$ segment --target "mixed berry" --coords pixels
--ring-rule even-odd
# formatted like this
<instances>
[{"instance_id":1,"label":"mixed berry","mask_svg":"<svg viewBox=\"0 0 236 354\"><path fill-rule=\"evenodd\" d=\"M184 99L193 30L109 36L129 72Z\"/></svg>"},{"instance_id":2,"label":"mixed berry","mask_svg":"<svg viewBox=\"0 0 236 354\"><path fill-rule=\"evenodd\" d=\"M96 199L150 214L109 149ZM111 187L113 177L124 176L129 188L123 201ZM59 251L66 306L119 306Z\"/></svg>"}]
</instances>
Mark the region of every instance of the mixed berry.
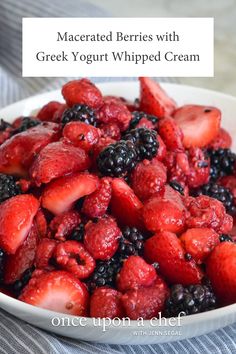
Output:
<instances>
[{"instance_id":1,"label":"mixed berry","mask_svg":"<svg viewBox=\"0 0 236 354\"><path fill-rule=\"evenodd\" d=\"M236 302L236 250L234 224L236 216L236 156L230 149L232 138L221 126L221 112L218 108L198 105L185 105L179 108L157 83L143 76L140 80L140 98L132 102L116 96L103 96L99 89L87 79L70 81L61 88L65 103L53 101L42 107L35 117L20 117L10 124L1 119L0 124L0 291L32 305L72 315L98 317L122 317L151 319L161 312L165 316L176 316L180 313L187 315L206 311Z\"/></svg>"}]
</instances>

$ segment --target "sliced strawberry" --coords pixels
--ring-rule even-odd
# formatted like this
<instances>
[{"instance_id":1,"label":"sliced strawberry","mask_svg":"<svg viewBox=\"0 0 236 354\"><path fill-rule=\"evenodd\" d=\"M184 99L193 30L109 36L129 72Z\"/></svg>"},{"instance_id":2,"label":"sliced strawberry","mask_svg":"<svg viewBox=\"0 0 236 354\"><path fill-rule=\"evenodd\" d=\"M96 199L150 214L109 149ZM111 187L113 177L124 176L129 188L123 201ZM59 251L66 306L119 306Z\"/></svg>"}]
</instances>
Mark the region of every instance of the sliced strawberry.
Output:
<instances>
[{"instance_id":1,"label":"sliced strawberry","mask_svg":"<svg viewBox=\"0 0 236 354\"><path fill-rule=\"evenodd\" d=\"M111 204L112 214L117 218L118 222L122 225L134 226L140 228L144 227L143 226L141 218L141 210L143 205L136 195L135 195L133 191L124 180L119 178L115 178L112 182L112 195Z\"/></svg>"},{"instance_id":2,"label":"sliced strawberry","mask_svg":"<svg viewBox=\"0 0 236 354\"><path fill-rule=\"evenodd\" d=\"M44 212L40 209L39 209L35 217L35 224L37 228L38 232L40 238L43 238L47 236L48 227L46 218Z\"/></svg>"},{"instance_id":3,"label":"sliced strawberry","mask_svg":"<svg viewBox=\"0 0 236 354\"><path fill-rule=\"evenodd\" d=\"M78 104L78 103L87 105L95 109L99 108L102 104L103 101L101 92L100 91L90 80L86 79L82 79L80 80L74 80L67 83L62 87L62 94L68 106L73 106L74 104Z\"/></svg>"},{"instance_id":4,"label":"sliced strawberry","mask_svg":"<svg viewBox=\"0 0 236 354\"><path fill-rule=\"evenodd\" d=\"M143 287L136 289L128 290L121 298L123 306L128 317L133 320L137 320L138 318L149 319L153 318L158 316L158 313L162 311L164 307L168 294L168 287L162 279L158 277L154 284L149 287Z\"/></svg>"},{"instance_id":5,"label":"sliced strawberry","mask_svg":"<svg viewBox=\"0 0 236 354\"><path fill-rule=\"evenodd\" d=\"M36 249L39 239L37 228L34 224L32 227L26 239L21 246L20 245L15 254L7 256L5 265L4 270L5 268L4 277L4 282L7 284L13 283L17 280L19 280L25 271L33 265L36 253Z\"/></svg>"},{"instance_id":6,"label":"sliced strawberry","mask_svg":"<svg viewBox=\"0 0 236 354\"><path fill-rule=\"evenodd\" d=\"M220 128L219 132L215 139L214 140L210 142L209 147L210 148L214 149L218 149L222 148L223 149L227 149L231 147L232 143L232 138L228 132L223 128Z\"/></svg>"},{"instance_id":7,"label":"sliced strawberry","mask_svg":"<svg viewBox=\"0 0 236 354\"><path fill-rule=\"evenodd\" d=\"M236 261L235 263L236 255L236 244L231 242L224 242L215 247L215 248L207 260L207 266L206 271L209 278L211 282L213 289L218 297L219 300L222 305L226 305L231 304L236 302Z\"/></svg>"},{"instance_id":8,"label":"sliced strawberry","mask_svg":"<svg viewBox=\"0 0 236 354\"><path fill-rule=\"evenodd\" d=\"M31 228L34 216L35 216L39 207L39 202L34 196L27 194L18 195L6 200L1 204L0 213L0 247L4 250L10 254L14 254L26 238Z\"/></svg>"},{"instance_id":9,"label":"sliced strawberry","mask_svg":"<svg viewBox=\"0 0 236 354\"><path fill-rule=\"evenodd\" d=\"M154 196L144 204L143 211L143 218L145 225L148 230L153 232L160 231L180 232L183 231L185 224L185 210L180 194L172 189L171 187L166 186L163 196Z\"/></svg>"},{"instance_id":10,"label":"sliced strawberry","mask_svg":"<svg viewBox=\"0 0 236 354\"><path fill-rule=\"evenodd\" d=\"M221 120L221 111L214 107L203 106L197 105L185 105L176 110L174 114L174 118L179 127L182 129L184 136L183 143L186 148L193 147L204 147L208 145L213 140L216 138L219 132Z\"/></svg>"},{"instance_id":11,"label":"sliced strawberry","mask_svg":"<svg viewBox=\"0 0 236 354\"><path fill-rule=\"evenodd\" d=\"M167 179L167 173L166 168L163 163L157 160L156 158L151 161L145 160L139 163L135 168L132 173L131 178L131 185L135 194L142 200L146 200L155 194L157 194L162 190Z\"/></svg>"},{"instance_id":12,"label":"sliced strawberry","mask_svg":"<svg viewBox=\"0 0 236 354\"><path fill-rule=\"evenodd\" d=\"M193 229L188 229L185 233L181 235L180 239L187 253L189 253L194 259L197 263L202 263L215 247L217 245L220 243L219 239L219 235L213 230L209 228L191 228Z\"/></svg>"},{"instance_id":13,"label":"sliced strawberry","mask_svg":"<svg viewBox=\"0 0 236 354\"><path fill-rule=\"evenodd\" d=\"M51 101L49 102L41 108L37 114L37 118L41 120L42 121L53 121L57 122L53 119L55 112L56 112L63 107L64 107L64 104L61 103L56 101Z\"/></svg>"},{"instance_id":14,"label":"sliced strawberry","mask_svg":"<svg viewBox=\"0 0 236 354\"><path fill-rule=\"evenodd\" d=\"M117 276L117 286L119 290L123 292L132 289L138 288L142 286L150 286L154 283L157 278L157 274L155 268L151 265L146 263L144 259L139 256L132 255L125 261L122 267L120 272Z\"/></svg>"},{"instance_id":15,"label":"sliced strawberry","mask_svg":"<svg viewBox=\"0 0 236 354\"><path fill-rule=\"evenodd\" d=\"M202 274L200 269L193 260L189 261L185 260L185 252L181 243L177 236L173 233L164 231L165 232L160 232L147 240L145 243L144 252L146 258L151 262L158 262L160 268L160 272L169 283L173 284L177 284L179 283L184 285L197 284L201 282Z\"/></svg>"},{"instance_id":16,"label":"sliced strawberry","mask_svg":"<svg viewBox=\"0 0 236 354\"><path fill-rule=\"evenodd\" d=\"M51 232L54 238L59 240L61 241L65 241L67 236L69 236L72 231L79 225L81 221L80 214L75 210L71 210L59 215L55 216L50 223L50 228L52 232Z\"/></svg>"},{"instance_id":17,"label":"sliced strawberry","mask_svg":"<svg viewBox=\"0 0 236 354\"><path fill-rule=\"evenodd\" d=\"M146 112L144 113L152 114L160 118L168 116L172 114L176 108L176 104L166 93L157 82L147 77L139 77L141 90L140 95L140 110Z\"/></svg>"},{"instance_id":18,"label":"sliced strawberry","mask_svg":"<svg viewBox=\"0 0 236 354\"><path fill-rule=\"evenodd\" d=\"M183 133L182 131L176 123L173 118L169 117L168 117L161 120L160 119L159 126L159 133L165 144L168 149L169 150L174 151L179 150L183 150Z\"/></svg>"},{"instance_id":19,"label":"sliced strawberry","mask_svg":"<svg viewBox=\"0 0 236 354\"><path fill-rule=\"evenodd\" d=\"M100 137L100 130L91 125L81 122L77 121L73 121L66 124L63 130L63 136L69 140L72 144L88 152L92 149L92 148L98 141Z\"/></svg>"},{"instance_id":20,"label":"sliced strawberry","mask_svg":"<svg viewBox=\"0 0 236 354\"><path fill-rule=\"evenodd\" d=\"M30 172L31 176L39 187L43 183L47 183L56 178L61 177L69 173L83 171L87 169L90 165L90 160L88 156L85 151L79 148L67 143L63 141L59 141L48 145L43 149L40 152L34 161L31 167Z\"/></svg>"},{"instance_id":21,"label":"sliced strawberry","mask_svg":"<svg viewBox=\"0 0 236 354\"><path fill-rule=\"evenodd\" d=\"M88 304L88 292L84 284L78 279L71 274L65 271L51 271L31 278L30 282L27 284L19 298L20 300L35 306L49 310L77 316L86 316Z\"/></svg>"},{"instance_id":22,"label":"sliced strawberry","mask_svg":"<svg viewBox=\"0 0 236 354\"><path fill-rule=\"evenodd\" d=\"M24 177L28 175L28 169L31 164L33 159L38 152L44 147L51 142L57 140L59 136L58 131L59 127L57 124L44 122L44 123L30 129L24 132L15 135L0 146L0 173L12 174L17 176Z\"/></svg>"},{"instance_id":23,"label":"sliced strawberry","mask_svg":"<svg viewBox=\"0 0 236 354\"><path fill-rule=\"evenodd\" d=\"M98 177L90 174L82 173L76 173L76 174L65 176L53 181L48 185L47 185L42 194L42 206L50 211L54 214L57 215L67 211L71 209L76 201L81 198L92 193L97 189L99 185L99 181Z\"/></svg>"}]
</instances>

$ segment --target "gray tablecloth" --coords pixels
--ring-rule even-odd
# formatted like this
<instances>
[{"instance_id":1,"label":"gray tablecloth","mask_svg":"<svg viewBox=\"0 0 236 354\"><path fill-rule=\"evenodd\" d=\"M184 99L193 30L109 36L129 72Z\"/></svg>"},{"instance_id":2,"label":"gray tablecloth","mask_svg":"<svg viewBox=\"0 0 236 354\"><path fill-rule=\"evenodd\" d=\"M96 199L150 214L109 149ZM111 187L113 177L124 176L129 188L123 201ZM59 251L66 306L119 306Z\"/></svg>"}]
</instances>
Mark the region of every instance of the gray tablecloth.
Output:
<instances>
[{"instance_id":1,"label":"gray tablecloth","mask_svg":"<svg viewBox=\"0 0 236 354\"><path fill-rule=\"evenodd\" d=\"M58 88L70 78L53 78L21 79L21 17L69 17L73 16L77 17L88 16L88 17L107 16L108 14L102 10L91 5L88 1L76 0L39 0L35 1L27 0L0 0L0 108L10 103L34 94ZM236 353L236 324L206 335L188 340L167 344L146 346L128 346L95 344L77 341L61 337L45 332L19 320L3 311L0 311L0 353L14 354L17 353L26 354L30 353L45 354L58 353L62 354L71 353L104 353L108 354L125 353L141 353L180 353L185 352L192 353L217 353L221 354ZM94 78L94 81L100 81L115 80L114 78ZM164 79L164 81L175 81L172 79Z\"/></svg>"}]
</instances>

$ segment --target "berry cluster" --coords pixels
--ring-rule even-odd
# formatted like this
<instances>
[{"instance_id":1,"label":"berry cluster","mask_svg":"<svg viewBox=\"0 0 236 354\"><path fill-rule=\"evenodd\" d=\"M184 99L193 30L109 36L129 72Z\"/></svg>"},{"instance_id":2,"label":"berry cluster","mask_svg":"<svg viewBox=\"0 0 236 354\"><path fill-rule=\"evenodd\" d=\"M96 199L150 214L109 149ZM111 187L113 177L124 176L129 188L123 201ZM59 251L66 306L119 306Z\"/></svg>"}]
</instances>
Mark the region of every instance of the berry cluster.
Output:
<instances>
[{"instance_id":1,"label":"berry cluster","mask_svg":"<svg viewBox=\"0 0 236 354\"><path fill-rule=\"evenodd\" d=\"M71 315L116 318L128 317L134 320L140 317L147 319L157 316L159 312L166 316L177 316L181 311L187 316L236 302L236 247L233 227L236 196L235 154L230 150L231 139L228 133L220 127L221 113L218 108L198 105L186 105L179 107L157 83L143 76L140 80L140 99L133 103L117 96L103 96L99 89L88 79L74 80L61 87L65 103L52 101L41 108L36 117L20 117L10 124L1 119L0 126L0 289L29 304Z\"/></svg>"}]
</instances>

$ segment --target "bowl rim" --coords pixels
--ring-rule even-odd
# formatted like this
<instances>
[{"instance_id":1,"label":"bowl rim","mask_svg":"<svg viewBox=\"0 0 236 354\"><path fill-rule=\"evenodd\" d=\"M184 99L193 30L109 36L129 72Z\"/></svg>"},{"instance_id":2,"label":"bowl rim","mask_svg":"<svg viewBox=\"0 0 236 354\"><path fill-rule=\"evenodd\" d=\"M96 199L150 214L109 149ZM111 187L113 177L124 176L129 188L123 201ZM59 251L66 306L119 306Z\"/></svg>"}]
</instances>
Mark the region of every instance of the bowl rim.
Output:
<instances>
[{"instance_id":1,"label":"bowl rim","mask_svg":"<svg viewBox=\"0 0 236 354\"><path fill-rule=\"evenodd\" d=\"M76 318L81 318L81 316L76 316L53 311L42 308L26 303L0 292L0 308L7 310L6 307L1 305L3 303L7 306L9 306L17 312L23 312L32 316L38 316L42 317L46 320L49 320L54 317L61 318L67 318L71 319ZM236 303L230 305L224 306L210 311L181 317L181 325L187 325L193 323L199 323L203 321L216 319L231 314L236 313ZM204 88L188 85L184 85L180 83L173 83L159 82L164 89L173 87L174 88L190 89L199 92L212 95L217 98L230 100L236 103L236 97L232 95ZM0 115L6 111L11 110L19 105L23 105L28 103L32 100L53 95L58 95L61 89L52 90L43 92L26 98L13 103L4 107L0 107ZM132 87L137 86L138 80L128 81L120 80L116 81L96 82L96 84L102 91L104 87L123 85ZM89 317L86 317L86 326L93 327L93 318ZM137 327L137 320L129 320L129 327L132 328ZM150 327L150 320L143 320L145 327ZM127 329L127 326L120 326L121 329ZM113 327L112 322L110 327ZM38 107L35 107L36 110Z\"/></svg>"}]
</instances>

